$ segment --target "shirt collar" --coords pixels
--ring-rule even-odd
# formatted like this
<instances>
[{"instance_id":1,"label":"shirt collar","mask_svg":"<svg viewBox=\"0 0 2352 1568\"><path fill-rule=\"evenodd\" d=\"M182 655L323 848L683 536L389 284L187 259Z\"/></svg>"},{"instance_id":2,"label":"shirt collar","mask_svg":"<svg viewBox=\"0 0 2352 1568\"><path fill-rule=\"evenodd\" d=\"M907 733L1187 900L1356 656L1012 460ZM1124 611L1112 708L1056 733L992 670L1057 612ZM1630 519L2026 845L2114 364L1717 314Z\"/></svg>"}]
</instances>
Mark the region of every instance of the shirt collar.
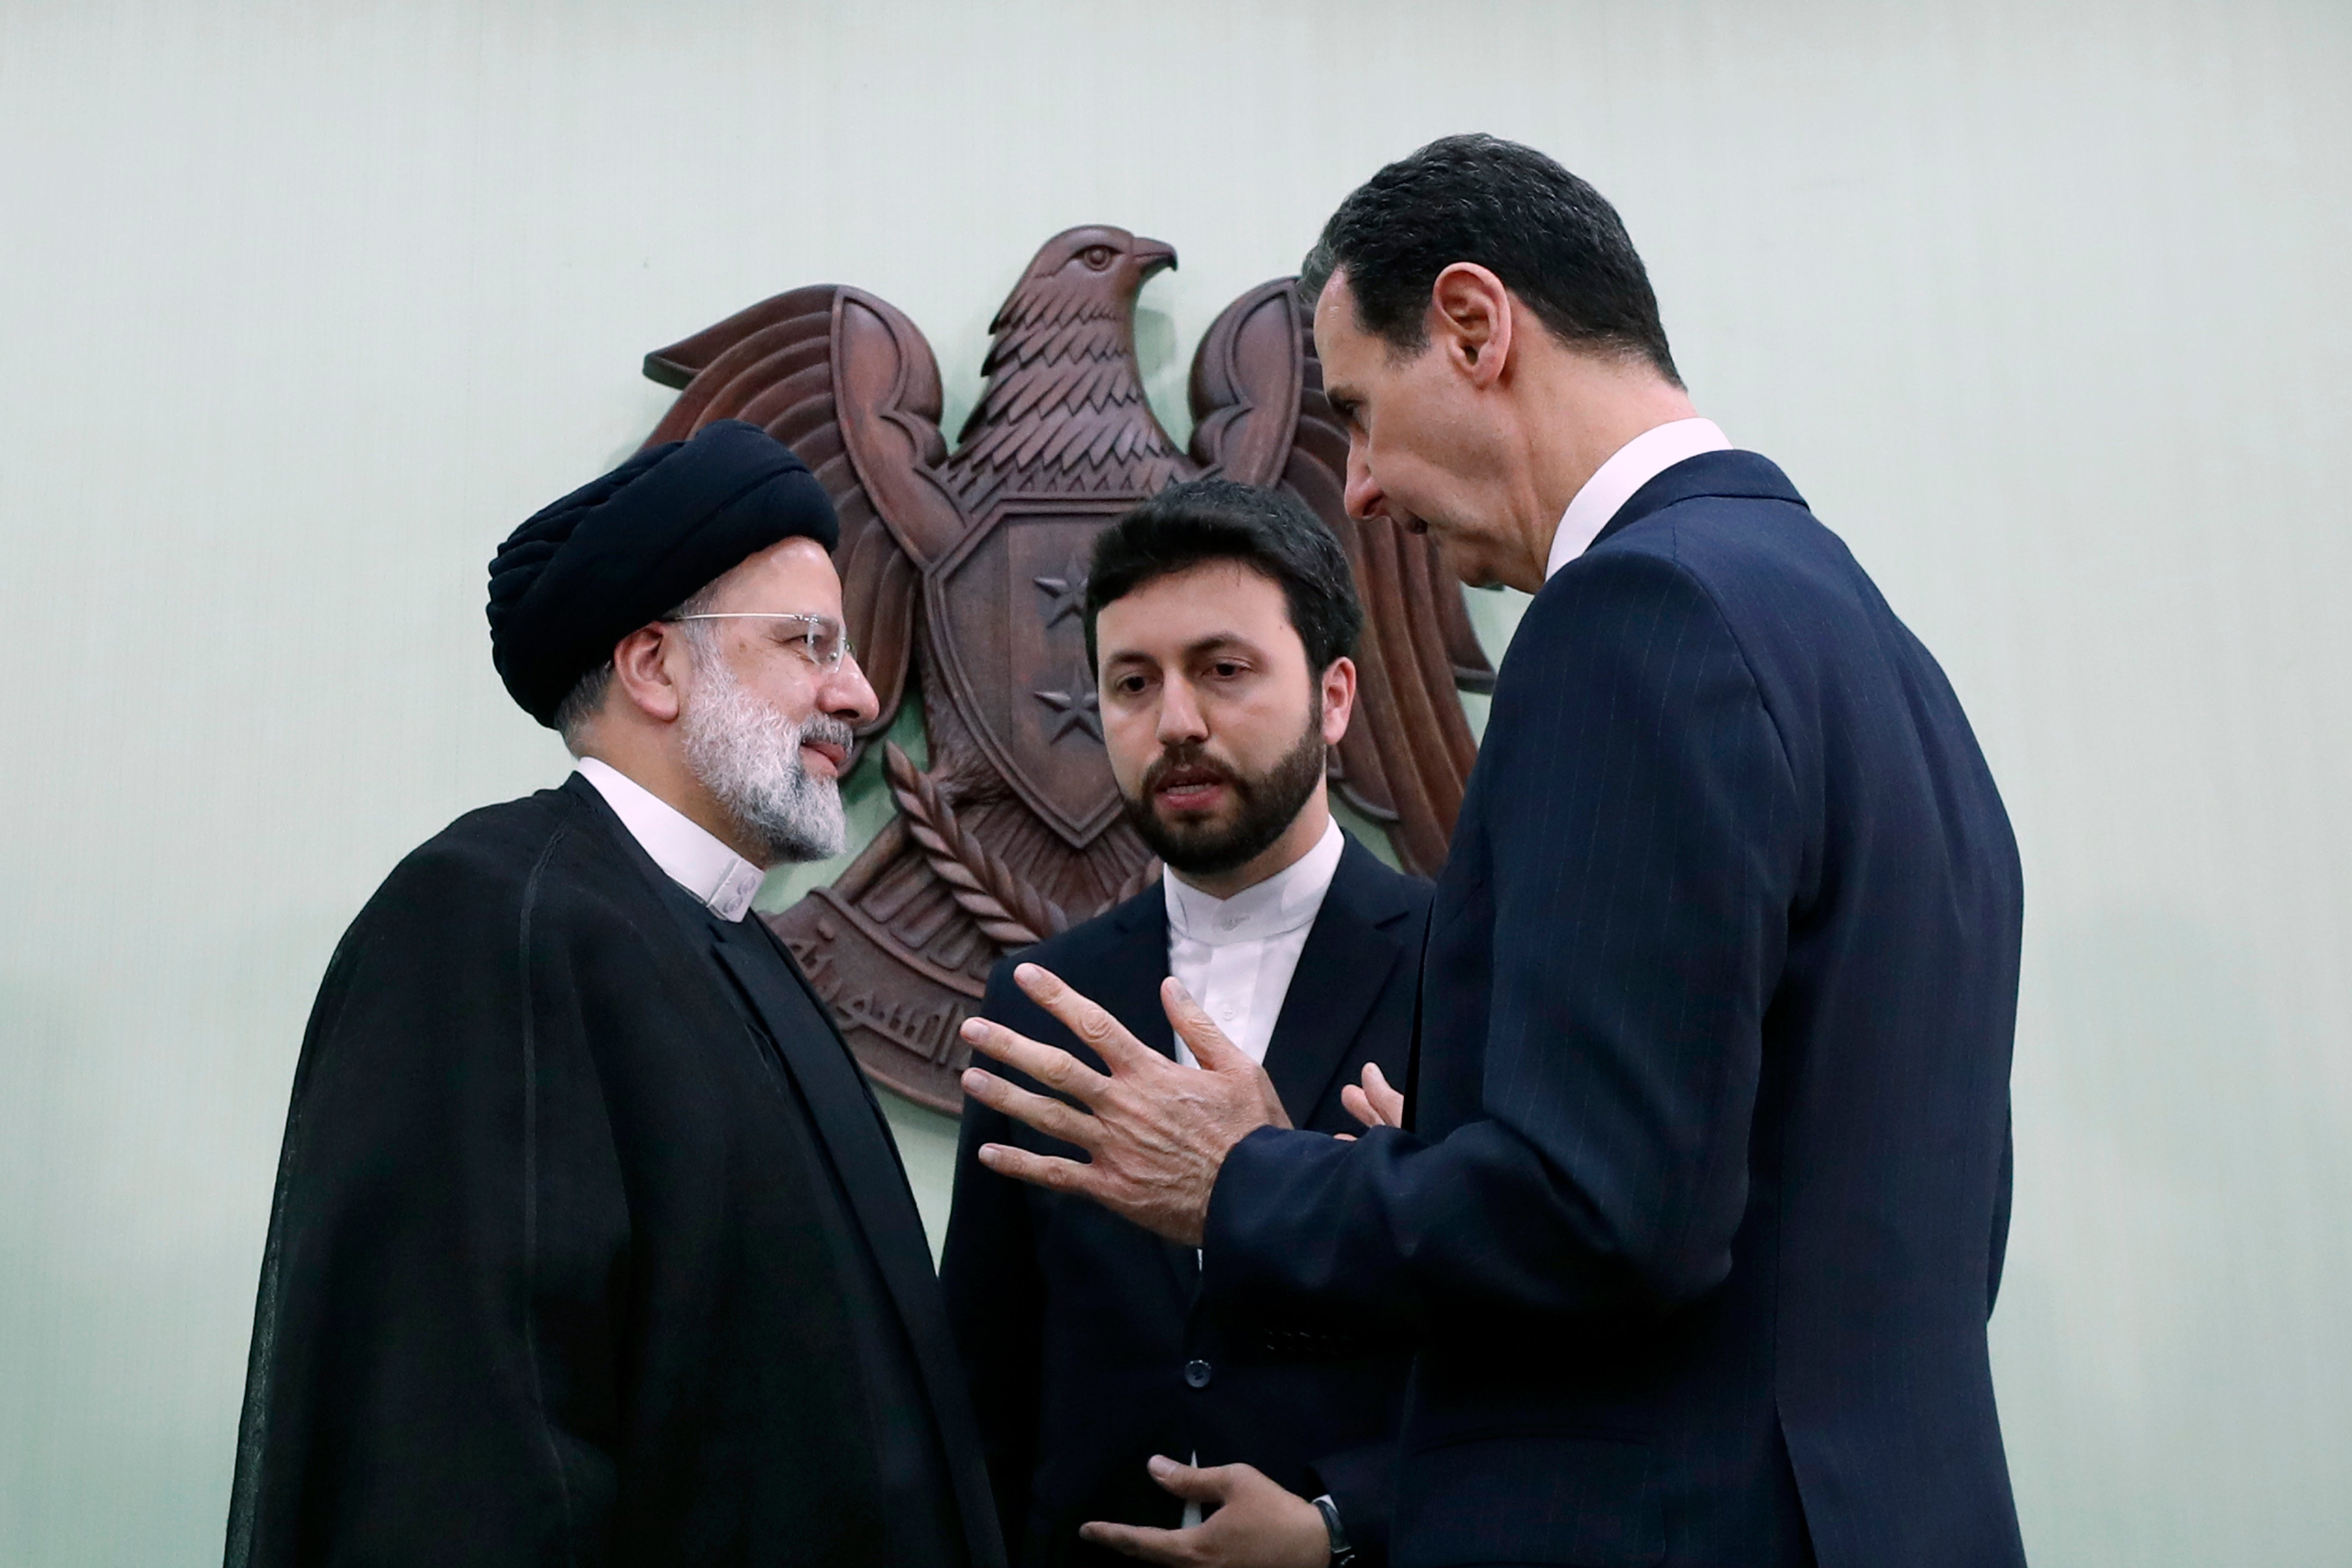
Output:
<instances>
[{"instance_id":1,"label":"shirt collar","mask_svg":"<svg viewBox=\"0 0 2352 1568\"><path fill-rule=\"evenodd\" d=\"M1345 838L1335 819L1316 845L1290 867L1223 900L1187 884L1172 873L1161 878L1170 928L1178 936L1213 946L1280 936L1313 923L1344 851Z\"/></svg>"},{"instance_id":2,"label":"shirt collar","mask_svg":"<svg viewBox=\"0 0 2352 1568\"><path fill-rule=\"evenodd\" d=\"M1729 449L1731 444L1714 421L1694 417L1655 426L1624 444L1595 471L1571 500L1556 530L1546 569L1546 579L1583 553L1635 492L1666 468L1701 453Z\"/></svg>"},{"instance_id":3,"label":"shirt collar","mask_svg":"<svg viewBox=\"0 0 2352 1568\"><path fill-rule=\"evenodd\" d=\"M665 873L722 920L732 921L743 918L764 879L764 873L688 817L616 769L594 757L580 758L576 770L599 792L639 845Z\"/></svg>"}]
</instances>

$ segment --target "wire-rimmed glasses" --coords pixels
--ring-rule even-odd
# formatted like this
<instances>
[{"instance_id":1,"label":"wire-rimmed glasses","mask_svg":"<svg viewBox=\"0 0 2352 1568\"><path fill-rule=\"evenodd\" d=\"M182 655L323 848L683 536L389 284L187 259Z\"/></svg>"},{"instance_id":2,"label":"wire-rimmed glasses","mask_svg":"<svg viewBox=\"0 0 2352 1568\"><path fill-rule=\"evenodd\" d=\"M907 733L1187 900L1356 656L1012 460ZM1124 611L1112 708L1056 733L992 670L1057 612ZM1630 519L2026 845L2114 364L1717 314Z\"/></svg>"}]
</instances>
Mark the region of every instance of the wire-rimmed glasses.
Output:
<instances>
[{"instance_id":1,"label":"wire-rimmed glasses","mask_svg":"<svg viewBox=\"0 0 2352 1568\"><path fill-rule=\"evenodd\" d=\"M833 616L813 613L728 612L695 614L666 617L670 622L747 619L796 623L804 629L798 635L784 639L789 646L819 670L831 675L853 653L845 624Z\"/></svg>"}]
</instances>

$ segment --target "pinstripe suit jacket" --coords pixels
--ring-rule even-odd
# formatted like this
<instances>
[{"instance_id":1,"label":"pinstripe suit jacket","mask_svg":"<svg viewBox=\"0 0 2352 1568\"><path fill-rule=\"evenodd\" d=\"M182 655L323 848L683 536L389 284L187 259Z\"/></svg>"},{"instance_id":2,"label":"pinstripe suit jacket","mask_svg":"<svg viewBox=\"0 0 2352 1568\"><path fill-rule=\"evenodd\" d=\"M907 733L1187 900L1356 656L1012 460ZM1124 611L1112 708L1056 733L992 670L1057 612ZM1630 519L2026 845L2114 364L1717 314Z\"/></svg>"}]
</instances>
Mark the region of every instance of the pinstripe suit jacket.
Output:
<instances>
[{"instance_id":1,"label":"pinstripe suit jacket","mask_svg":"<svg viewBox=\"0 0 2352 1568\"><path fill-rule=\"evenodd\" d=\"M1391 1548L1397 1563L1993 1565L2022 1561L1990 1379L1986 1333L2008 1224L2008 1089L2021 910L2021 869L2003 807L1959 704L1936 663L1772 463L1726 451L1678 463L1637 491L1598 541L1535 596L1499 673L1488 729L1431 911L1409 1133L1380 1132L1352 1145L1264 1129L1229 1156L1208 1214L1203 1289L1213 1301L1383 1316L1417 1338Z\"/></svg>"}]
</instances>

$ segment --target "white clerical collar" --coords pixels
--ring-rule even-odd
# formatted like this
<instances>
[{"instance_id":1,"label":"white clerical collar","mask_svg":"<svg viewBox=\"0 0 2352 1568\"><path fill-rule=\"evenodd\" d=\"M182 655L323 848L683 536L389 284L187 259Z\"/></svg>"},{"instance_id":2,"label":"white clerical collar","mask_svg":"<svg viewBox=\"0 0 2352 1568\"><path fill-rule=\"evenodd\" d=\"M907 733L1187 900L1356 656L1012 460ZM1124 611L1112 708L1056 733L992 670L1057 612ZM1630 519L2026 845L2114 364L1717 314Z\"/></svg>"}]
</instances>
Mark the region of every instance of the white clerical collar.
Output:
<instances>
[{"instance_id":1,"label":"white clerical collar","mask_svg":"<svg viewBox=\"0 0 2352 1568\"><path fill-rule=\"evenodd\" d=\"M576 763L579 773L596 788L636 841L661 869L722 920L739 921L746 914L765 874L698 824L625 774L599 759L586 756Z\"/></svg>"},{"instance_id":2,"label":"white clerical collar","mask_svg":"<svg viewBox=\"0 0 2352 1568\"><path fill-rule=\"evenodd\" d=\"M1666 468L1702 453L1730 449L1731 444L1714 422L1696 416L1659 425L1631 439L1606 460L1573 497L1556 530L1546 568L1546 579L1583 553L1635 492Z\"/></svg>"},{"instance_id":3,"label":"white clerical collar","mask_svg":"<svg viewBox=\"0 0 2352 1568\"><path fill-rule=\"evenodd\" d=\"M1288 868L1226 899L1219 899L1187 884L1172 872L1161 878L1170 927L1178 936L1213 946L1279 936L1313 922L1344 851L1345 839L1335 819L1314 847Z\"/></svg>"}]
</instances>

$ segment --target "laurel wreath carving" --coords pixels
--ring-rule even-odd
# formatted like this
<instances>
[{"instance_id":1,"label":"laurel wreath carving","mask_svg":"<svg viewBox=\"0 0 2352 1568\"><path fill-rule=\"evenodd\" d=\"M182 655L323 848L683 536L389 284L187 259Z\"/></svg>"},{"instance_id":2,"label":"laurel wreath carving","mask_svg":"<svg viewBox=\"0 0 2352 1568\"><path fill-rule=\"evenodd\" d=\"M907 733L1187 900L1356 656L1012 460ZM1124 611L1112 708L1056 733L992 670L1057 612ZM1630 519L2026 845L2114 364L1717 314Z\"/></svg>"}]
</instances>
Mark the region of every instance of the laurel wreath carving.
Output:
<instances>
[{"instance_id":1,"label":"laurel wreath carving","mask_svg":"<svg viewBox=\"0 0 2352 1568\"><path fill-rule=\"evenodd\" d=\"M1027 946L1068 929L1068 915L962 828L938 782L913 763L895 743L885 743L885 770L891 792L930 868L949 888L957 904L974 919L985 935L1006 951Z\"/></svg>"}]
</instances>

